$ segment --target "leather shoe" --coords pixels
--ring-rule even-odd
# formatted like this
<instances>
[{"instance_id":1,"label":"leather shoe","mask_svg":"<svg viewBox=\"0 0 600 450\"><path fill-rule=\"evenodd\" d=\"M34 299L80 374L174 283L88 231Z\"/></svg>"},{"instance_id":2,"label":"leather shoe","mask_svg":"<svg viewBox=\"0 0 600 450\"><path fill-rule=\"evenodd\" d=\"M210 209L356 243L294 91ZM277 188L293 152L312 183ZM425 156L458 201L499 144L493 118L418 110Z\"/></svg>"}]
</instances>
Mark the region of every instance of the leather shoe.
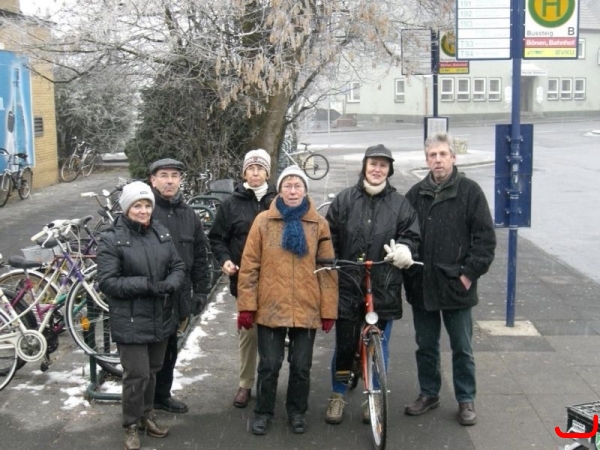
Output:
<instances>
[{"instance_id":1,"label":"leather shoe","mask_svg":"<svg viewBox=\"0 0 600 450\"><path fill-rule=\"evenodd\" d=\"M420 394L416 400L405 407L405 414L413 416L420 415L425 413L431 409L434 409L438 407L440 403L438 396L430 397Z\"/></svg>"},{"instance_id":2,"label":"leather shoe","mask_svg":"<svg viewBox=\"0 0 600 450\"><path fill-rule=\"evenodd\" d=\"M459 423L464 426L470 426L475 425L477 420L473 402L460 402L459 404L458 419Z\"/></svg>"},{"instance_id":3,"label":"leather shoe","mask_svg":"<svg viewBox=\"0 0 600 450\"><path fill-rule=\"evenodd\" d=\"M237 392L235 396L234 401L233 403L235 407L241 408L245 408L248 404L251 394L251 389L247 389L243 388L240 387Z\"/></svg>"},{"instance_id":4,"label":"leather shoe","mask_svg":"<svg viewBox=\"0 0 600 450\"><path fill-rule=\"evenodd\" d=\"M289 422L293 433L298 434L302 434L306 432L307 428L307 422L303 415L296 415L291 417L290 416Z\"/></svg>"},{"instance_id":5,"label":"leather shoe","mask_svg":"<svg viewBox=\"0 0 600 450\"><path fill-rule=\"evenodd\" d=\"M134 424L127 427L125 431L126 433L124 448L126 450L140 450L140 442L138 430L138 425Z\"/></svg>"},{"instance_id":6,"label":"leather shoe","mask_svg":"<svg viewBox=\"0 0 600 450\"><path fill-rule=\"evenodd\" d=\"M164 410L168 412L175 413L183 414L188 412L188 408L186 404L182 402L171 397L164 399L155 399L153 406L154 410Z\"/></svg>"},{"instance_id":7,"label":"leather shoe","mask_svg":"<svg viewBox=\"0 0 600 450\"><path fill-rule=\"evenodd\" d=\"M256 435L263 435L267 434L268 429L270 425L271 421L269 418L263 417L256 417L252 423L251 428L253 434Z\"/></svg>"},{"instance_id":8,"label":"leather shoe","mask_svg":"<svg viewBox=\"0 0 600 450\"><path fill-rule=\"evenodd\" d=\"M140 430L145 430L148 435L152 437L158 438L162 438L166 437L169 432L169 428L165 426L160 426L156 421L154 417L149 418L145 419L141 419Z\"/></svg>"}]
</instances>

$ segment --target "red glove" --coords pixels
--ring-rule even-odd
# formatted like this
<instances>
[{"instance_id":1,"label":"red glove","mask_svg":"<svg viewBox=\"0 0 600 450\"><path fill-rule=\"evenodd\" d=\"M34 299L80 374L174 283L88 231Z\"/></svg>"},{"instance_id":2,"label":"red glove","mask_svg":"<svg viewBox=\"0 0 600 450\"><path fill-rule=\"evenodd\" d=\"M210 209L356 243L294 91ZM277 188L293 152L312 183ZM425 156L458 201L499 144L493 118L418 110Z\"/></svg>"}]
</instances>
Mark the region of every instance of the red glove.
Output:
<instances>
[{"instance_id":1,"label":"red glove","mask_svg":"<svg viewBox=\"0 0 600 450\"><path fill-rule=\"evenodd\" d=\"M329 333L333 327L335 323L335 319L321 319L322 323L322 330L326 332L324 333Z\"/></svg>"},{"instance_id":2,"label":"red glove","mask_svg":"<svg viewBox=\"0 0 600 450\"><path fill-rule=\"evenodd\" d=\"M255 311L242 311L238 313L237 326L239 331L243 328L247 330L251 328L252 328L254 322L255 316Z\"/></svg>"}]
</instances>

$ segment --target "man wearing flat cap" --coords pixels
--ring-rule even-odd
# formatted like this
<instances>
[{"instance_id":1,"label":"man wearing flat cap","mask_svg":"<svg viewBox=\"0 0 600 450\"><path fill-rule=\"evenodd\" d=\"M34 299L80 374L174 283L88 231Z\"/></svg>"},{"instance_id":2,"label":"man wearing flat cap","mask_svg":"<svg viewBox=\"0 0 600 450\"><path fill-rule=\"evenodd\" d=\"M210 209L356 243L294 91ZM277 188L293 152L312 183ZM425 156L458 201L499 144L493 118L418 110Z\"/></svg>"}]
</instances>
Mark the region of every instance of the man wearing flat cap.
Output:
<instances>
[{"instance_id":1,"label":"man wearing flat cap","mask_svg":"<svg viewBox=\"0 0 600 450\"><path fill-rule=\"evenodd\" d=\"M156 201L152 216L166 226L171 234L179 254L186 267L186 277L182 288L175 293L174 300L174 325L168 343L163 368L157 373L154 408L174 413L184 413L189 410L185 403L172 397L171 392L177 355L177 326L191 315L200 313L207 301L207 295L210 289L209 280L210 276L207 255L208 244L201 221L192 208L185 203L180 192L180 188L184 164L174 159L166 158L152 163L149 168L151 184Z\"/></svg>"}]
</instances>

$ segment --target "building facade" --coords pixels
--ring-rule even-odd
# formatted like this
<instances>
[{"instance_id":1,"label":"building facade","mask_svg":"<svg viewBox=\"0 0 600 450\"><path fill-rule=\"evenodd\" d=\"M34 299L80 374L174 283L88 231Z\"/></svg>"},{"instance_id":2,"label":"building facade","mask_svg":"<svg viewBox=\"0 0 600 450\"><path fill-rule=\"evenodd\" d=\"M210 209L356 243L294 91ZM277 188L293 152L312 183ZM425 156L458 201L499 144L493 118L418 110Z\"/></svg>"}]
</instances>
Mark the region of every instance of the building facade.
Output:
<instances>
[{"instance_id":1,"label":"building facade","mask_svg":"<svg viewBox=\"0 0 600 450\"><path fill-rule=\"evenodd\" d=\"M520 109L523 117L600 117L600 1L580 0L578 59L569 60L522 60L520 83ZM357 81L349 83L344 94L331 99L331 103L345 118L350 117L360 121L385 122L422 122L424 116L431 116L434 110L433 85L434 76L428 75L403 76L402 67L398 66L374 84ZM511 60L491 60L487 61L470 61L467 74L438 74L437 112L439 116L448 116L452 122L472 122L510 118L511 110L513 77Z\"/></svg>"},{"instance_id":2,"label":"building facade","mask_svg":"<svg viewBox=\"0 0 600 450\"><path fill-rule=\"evenodd\" d=\"M0 64L0 79L5 86L0 86L0 92L8 92L1 100L0 117L6 117L6 123L12 123L9 114L15 114L17 125L22 121L22 128L17 127L14 131L15 152L26 152L30 157L29 162L33 165L34 177L34 188L58 183L58 169L54 86L52 82L53 76L53 68L52 64L36 60L21 52L21 45L32 41L42 42L50 39L51 33L50 25L46 26L38 20L34 21L21 14L19 0L0 0L0 61L6 61ZM1 163L6 165L6 157ZM4 141L11 142L11 138ZM17 133L23 133L20 137Z\"/></svg>"}]
</instances>

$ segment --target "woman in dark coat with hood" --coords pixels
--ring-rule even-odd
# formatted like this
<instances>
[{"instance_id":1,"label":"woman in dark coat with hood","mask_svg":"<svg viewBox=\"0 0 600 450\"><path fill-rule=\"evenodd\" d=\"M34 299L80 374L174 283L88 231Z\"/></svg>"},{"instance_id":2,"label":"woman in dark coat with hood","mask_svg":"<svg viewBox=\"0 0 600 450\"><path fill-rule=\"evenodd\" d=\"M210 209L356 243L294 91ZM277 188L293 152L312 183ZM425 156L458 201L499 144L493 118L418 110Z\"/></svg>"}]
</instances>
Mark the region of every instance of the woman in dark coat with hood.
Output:
<instances>
[{"instance_id":1,"label":"woman in dark coat with hood","mask_svg":"<svg viewBox=\"0 0 600 450\"><path fill-rule=\"evenodd\" d=\"M410 204L389 182L389 178L394 172L392 152L382 144L367 148L363 161L363 167L357 184L342 191L333 200L326 217L329 224L336 258L355 261L359 259L378 261L388 259L393 264L374 266L371 273L375 310L379 317L378 325L384 332L383 346L386 368L390 335L393 321L402 318L402 302L401 298L402 276L400 269L412 265L412 255L418 246L420 233L417 216ZM351 371L359 339L363 315L363 271L358 269L353 271L346 269L339 276L339 290L338 319L336 323L336 346L331 366L333 387L325 420L333 425L343 422L344 397L348 386L343 380ZM363 411L363 419L366 423L370 420L367 407Z\"/></svg>"}]
</instances>

